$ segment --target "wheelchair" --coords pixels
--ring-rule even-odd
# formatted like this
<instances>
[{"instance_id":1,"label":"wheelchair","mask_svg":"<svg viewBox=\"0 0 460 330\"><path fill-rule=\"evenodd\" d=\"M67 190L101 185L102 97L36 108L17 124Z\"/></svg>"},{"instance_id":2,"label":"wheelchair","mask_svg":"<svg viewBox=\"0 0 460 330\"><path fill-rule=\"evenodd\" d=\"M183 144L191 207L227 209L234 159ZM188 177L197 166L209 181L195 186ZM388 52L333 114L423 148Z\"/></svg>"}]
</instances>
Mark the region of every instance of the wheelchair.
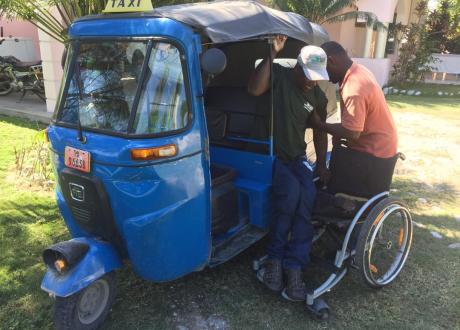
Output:
<instances>
[{"instance_id":1,"label":"wheelchair","mask_svg":"<svg viewBox=\"0 0 460 330\"><path fill-rule=\"evenodd\" d=\"M335 241L337 248L334 256L327 259L311 254L311 264L326 270L327 279L315 288L308 288L305 300L307 309L321 320L327 320L330 314L330 308L322 297L326 293L339 283L351 269L356 270L363 283L375 289L379 289L393 282L401 272L407 259L412 244L413 226L411 215L408 207L399 198L391 197L389 191L385 191L368 198L355 214L349 218L325 216L313 214L312 221L315 231L315 235L313 239L313 248L327 234ZM264 265L267 260L267 255L253 262L253 267L256 272L263 272ZM404 160L405 156L400 153L396 157ZM394 165L391 172L390 183L394 168Z\"/></svg>"}]
</instances>

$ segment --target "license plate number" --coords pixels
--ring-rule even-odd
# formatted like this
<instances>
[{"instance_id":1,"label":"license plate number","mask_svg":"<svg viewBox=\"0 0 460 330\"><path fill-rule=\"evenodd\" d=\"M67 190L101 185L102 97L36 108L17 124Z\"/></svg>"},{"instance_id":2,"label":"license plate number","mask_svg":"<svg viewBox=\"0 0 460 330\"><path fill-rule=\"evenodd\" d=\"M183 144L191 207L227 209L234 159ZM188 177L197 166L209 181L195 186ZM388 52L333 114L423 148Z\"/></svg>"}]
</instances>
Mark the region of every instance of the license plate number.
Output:
<instances>
[{"instance_id":1,"label":"license plate number","mask_svg":"<svg viewBox=\"0 0 460 330\"><path fill-rule=\"evenodd\" d=\"M67 167L75 169L84 172L89 173L90 171L90 154L89 152L70 147L66 146L68 147L65 147L65 164Z\"/></svg>"}]
</instances>

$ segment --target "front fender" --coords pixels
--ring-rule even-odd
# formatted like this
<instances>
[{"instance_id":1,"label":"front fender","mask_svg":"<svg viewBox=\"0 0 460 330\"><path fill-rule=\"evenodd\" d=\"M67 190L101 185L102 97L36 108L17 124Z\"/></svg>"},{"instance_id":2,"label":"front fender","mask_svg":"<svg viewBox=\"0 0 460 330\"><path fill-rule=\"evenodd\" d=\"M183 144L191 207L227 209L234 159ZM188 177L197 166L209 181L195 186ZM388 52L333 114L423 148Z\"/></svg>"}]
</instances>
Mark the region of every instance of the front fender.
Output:
<instances>
[{"instance_id":1,"label":"front fender","mask_svg":"<svg viewBox=\"0 0 460 330\"><path fill-rule=\"evenodd\" d=\"M67 297L81 290L110 271L121 268L122 263L114 247L110 243L90 238L75 238L70 241L75 241L87 244L89 248L85 256L73 267L63 274L59 274L54 270L48 269L42 281L41 288L45 291L59 297Z\"/></svg>"}]
</instances>

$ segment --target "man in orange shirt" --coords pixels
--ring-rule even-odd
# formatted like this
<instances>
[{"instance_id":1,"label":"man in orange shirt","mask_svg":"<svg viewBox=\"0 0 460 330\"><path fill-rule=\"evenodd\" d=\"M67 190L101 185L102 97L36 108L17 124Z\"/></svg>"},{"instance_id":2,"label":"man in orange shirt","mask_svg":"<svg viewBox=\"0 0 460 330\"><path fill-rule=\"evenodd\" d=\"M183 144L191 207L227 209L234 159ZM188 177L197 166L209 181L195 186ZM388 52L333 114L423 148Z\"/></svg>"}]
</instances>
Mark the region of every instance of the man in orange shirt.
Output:
<instances>
[{"instance_id":1,"label":"man in orange shirt","mask_svg":"<svg viewBox=\"0 0 460 330\"><path fill-rule=\"evenodd\" d=\"M327 54L327 69L331 83L339 83L341 114L341 124L329 124L321 121L316 116L315 124L318 128L332 135L334 143L330 165L331 175L328 185L328 191L334 194L338 192L368 198L389 188L397 157L397 131L383 93L373 74L365 67L352 61L342 46L335 42L327 42L321 46ZM342 144L344 138L346 146Z\"/></svg>"}]
</instances>

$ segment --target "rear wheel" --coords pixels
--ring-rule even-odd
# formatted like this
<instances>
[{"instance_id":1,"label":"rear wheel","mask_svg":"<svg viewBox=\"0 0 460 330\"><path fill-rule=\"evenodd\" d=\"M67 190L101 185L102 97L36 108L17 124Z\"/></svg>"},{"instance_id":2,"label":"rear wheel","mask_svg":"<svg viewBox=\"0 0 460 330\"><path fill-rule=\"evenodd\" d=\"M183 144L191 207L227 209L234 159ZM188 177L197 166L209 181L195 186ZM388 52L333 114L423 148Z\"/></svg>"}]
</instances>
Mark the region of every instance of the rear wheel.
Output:
<instances>
[{"instance_id":1,"label":"rear wheel","mask_svg":"<svg viewBox=\"0 0 460 330\"><path fill-rule=\"evenodd\" d=\"M377 203L368 215L360 230L356 247L356 252L355 261L360 271L362 278L366 284L374 288L380 288L389 284L394 281L401 271L409 253L412 242L412 236L413 228L411 216L407 207L399 200L392 198L387 198Z\"/></svg>"},{"instance_id":2,"label":"rear wheel","mask_svg":"<svg viewBox=\"0 0 460 330\"><path fill-rule=\"evenodd\" d=\"M113 303L115 296L115 277L113 273L110 273L97 280L87 287L80 291L68 297L57 297L55 302L54 319L55 328L60 330L69 329L82 330L97 329L104 321Z\"/></svg>"},{"instance_id":3,"label":"rear wheel","mask_svg":"<svg viewBox=\"0 0 460 330\"><path fill-rule=\"evenodd\" d=\"M0 72L0 96L4 96L9 94L12 92L13 88L12 80L10 76L6 73L4 72Z\"/></svg>"}]
</instances>

